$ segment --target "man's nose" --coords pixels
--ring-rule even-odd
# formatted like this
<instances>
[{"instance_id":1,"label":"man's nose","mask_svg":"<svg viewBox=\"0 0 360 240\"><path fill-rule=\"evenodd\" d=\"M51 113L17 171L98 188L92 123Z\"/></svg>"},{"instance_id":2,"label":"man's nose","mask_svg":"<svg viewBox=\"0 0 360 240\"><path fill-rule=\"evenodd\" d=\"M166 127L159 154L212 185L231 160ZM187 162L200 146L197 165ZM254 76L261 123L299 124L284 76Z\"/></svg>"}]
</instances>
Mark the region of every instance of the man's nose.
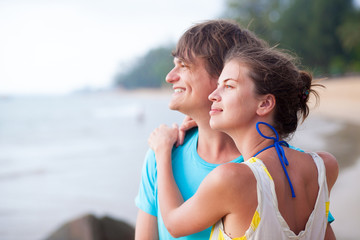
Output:
<instances>
[{"instance_id":1,"label":"man's nose","mask_svg":"<svg viewBox=\"0 0 360 240\"><path fill-rule=\"evenodd\" d=\"M177 72L176 73L176 68L174 67L166 76L166 82L171 83L172 83L179 80L180 77L179 76Z\"/></svg>"}]
</instances>

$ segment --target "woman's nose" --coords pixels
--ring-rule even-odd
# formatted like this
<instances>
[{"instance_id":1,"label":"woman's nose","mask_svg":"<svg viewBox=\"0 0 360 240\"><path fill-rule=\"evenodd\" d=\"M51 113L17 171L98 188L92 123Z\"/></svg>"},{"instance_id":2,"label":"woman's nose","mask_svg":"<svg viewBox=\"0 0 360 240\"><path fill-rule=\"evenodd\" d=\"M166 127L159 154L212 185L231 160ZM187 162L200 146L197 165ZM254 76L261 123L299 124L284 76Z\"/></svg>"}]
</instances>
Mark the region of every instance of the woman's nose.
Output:
<instances>
[{"instance_id":1,"label":"woman's nose","mask_svg":"<svg viewBox=\"0 0 360 240\"><path fill-rule=\"evenodd\" d=\"M208 99L213 102L221 100L220 99L220 97L218 93L218 89L216 89L209 95Z\"/></svg>"}]
</instances>

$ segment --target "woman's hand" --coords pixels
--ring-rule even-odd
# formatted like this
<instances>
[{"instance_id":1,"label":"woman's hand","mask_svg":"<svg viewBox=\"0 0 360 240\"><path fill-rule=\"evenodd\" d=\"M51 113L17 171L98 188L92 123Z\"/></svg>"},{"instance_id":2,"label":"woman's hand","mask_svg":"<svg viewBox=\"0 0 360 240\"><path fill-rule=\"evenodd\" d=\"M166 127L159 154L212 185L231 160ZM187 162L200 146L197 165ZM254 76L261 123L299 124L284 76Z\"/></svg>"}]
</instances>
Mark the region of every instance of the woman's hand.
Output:
<instances>
[{"instance_id":1,"label":"woman's hand","mask_svg":"<svg viewBox=\"0 0 360 240\"><path fill-rule=\"evenodd\" d=\"M197 126L197 124L191 117L187 116L186 116L183 121L179 129L179 132L178 139L176 143L176 147L183 144L185 137L186 131L190 130L192 128Z\"/></svg>"},{"instance_id":2,"label":"woman's hand","mask_svg":"<svg viewBox=\"0 0 360 240\"><path fill-rule=\"evenodd\" d=\"M163 153L167 151L171 151L174 144L177 140L179 135L179 132L177 124L173 124L172 128L168 126L163 124L164 125L161 125L157 128L151 133L149 138L148 141L149 146L154 150L155 154Z\"/></svg>"}]
</instances>

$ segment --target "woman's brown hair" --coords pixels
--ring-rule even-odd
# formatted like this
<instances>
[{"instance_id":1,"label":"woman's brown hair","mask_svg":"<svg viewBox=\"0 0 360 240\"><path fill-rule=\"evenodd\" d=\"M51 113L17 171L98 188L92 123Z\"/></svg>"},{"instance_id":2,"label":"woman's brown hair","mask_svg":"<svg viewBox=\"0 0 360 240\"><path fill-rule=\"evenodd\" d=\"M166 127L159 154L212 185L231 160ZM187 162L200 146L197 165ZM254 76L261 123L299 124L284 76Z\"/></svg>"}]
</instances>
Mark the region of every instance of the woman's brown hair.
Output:
<instances>
[{"instance_id":1,"label":"woman's brown hair","mask_svg":"<svg viewBox=\"0 0 360 240\"><path fill-rule=\"evenodd\" d=\"M317 101L319 97L318 93L312 88L315 86L323 86L320 84L313 83L312 75L305 71L300 70L297 66L297 59L287 52L274 48L251 46L253 47L237 47L230 50L226 57L225 62L235 59L245 64L250 68L250 78L254 81L256 94L262 95L271 94L274 96L276 101L273 125L283 139L296 131L299 119L305 120L309 113L309 109L308 102L310 94L314 94Z\"/></svg>"}]
</instances>

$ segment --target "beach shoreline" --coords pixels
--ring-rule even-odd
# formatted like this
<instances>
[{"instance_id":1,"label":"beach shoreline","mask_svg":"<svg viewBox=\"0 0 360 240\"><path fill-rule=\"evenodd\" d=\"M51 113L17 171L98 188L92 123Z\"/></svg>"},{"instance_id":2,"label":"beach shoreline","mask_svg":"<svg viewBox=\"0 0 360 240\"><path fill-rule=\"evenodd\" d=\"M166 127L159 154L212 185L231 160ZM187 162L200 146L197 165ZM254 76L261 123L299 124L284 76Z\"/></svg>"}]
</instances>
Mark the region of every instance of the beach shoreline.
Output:
<instances>
[{"instance_id":1,"label":"beach shoreline","mask_svg":"<svg viewBox=\"0 0 360 240\"><path fill-rule=\"evenodd\" d=\"M313 106L312 112L320 116L358 125L360 126L360 108L358 107L360 103L360 75L358 76L350 76L338 78L331 78L322 80L320 79L319 83L324 85L326 88L317 88L320 96L320 101L318 106ZM313 98L312 101L314 103Z\"/></svg>"},{"instance_id":2,"label":"beach shoreline","mask_svg":"<svg viewBox=\"0 0 360 240\"><path fill-rule=\"evenodd\" d=\"M338 122L342 124L342 128L326 137L327 146L327 150L336 156L339 163L340 169L339 176L331 192L330 205L330 210L335 219L332 225L334 231L338 239L358 239L360 235L360 230L358 227L358 217L360 214L360 207L357 205L360 200L360 192L359 188L353 187L358 180L360 173L360 80L360 76L350 76L346 77L327 79L320 82L326 88L319 91L320 97L320 103L318 107L313 110L313 114L322 118Z\"/></svg>"}]
</instances>

